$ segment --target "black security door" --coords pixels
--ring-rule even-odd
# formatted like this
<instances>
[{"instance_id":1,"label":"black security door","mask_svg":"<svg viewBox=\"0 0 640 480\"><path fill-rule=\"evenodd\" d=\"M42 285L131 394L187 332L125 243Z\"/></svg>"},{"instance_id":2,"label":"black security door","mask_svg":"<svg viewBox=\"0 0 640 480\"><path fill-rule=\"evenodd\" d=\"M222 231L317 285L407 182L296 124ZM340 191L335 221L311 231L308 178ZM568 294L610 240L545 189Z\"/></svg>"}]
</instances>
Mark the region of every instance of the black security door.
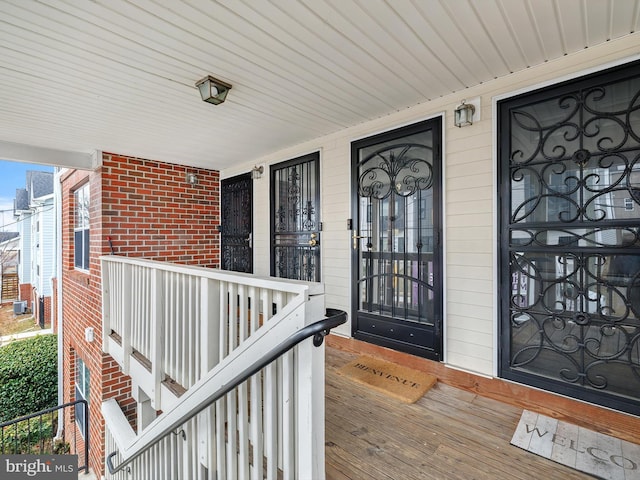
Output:
<instances>
[{"instance_id":1,"label":"black security door","mask_svg":"<svg viewBox=\"0 0 640 480\"><path fill-rule=\"evenodd\" d=\"M271 274L277 277L316 282L320 282L320 233L321 229L320 212L319 153L314 153L272 166L270 178L271 194Z\"/></svg>"},{"instance_id":2,"label":"black security door","mask_svg":"<svg viewBox=\"0 0 640 480\"><path fill-rule=\"evenodd\" d=\"M441 157L440 150L442 120L438 118L352 143L352 177L353 207L352 240L353 276L353 334L355 338L437 360L441 360L442 281L440 233L441 229Z\"/></svg>"},{"instance_id":3,"label":"black security door","mask_svg":"<svg viewBox=\"0 0 640 480\"><path fill-rule=\"evenodd\" d=\"M221 185L221 269L250 273L253 273L252 218L252 196L253 186L251 174L242 175L222 180Z\"/></svg>"},{"instance_id":4,"label":"black security door","mask_svg":"<svg viewBox=\"0 0 640 480\"><path fill-rule=\"evenodd\" d=\"M500 259L501 376L513 380L640 415L640 64L635 63L499 102L501 228Z\"/></svg>"}]
</instances>

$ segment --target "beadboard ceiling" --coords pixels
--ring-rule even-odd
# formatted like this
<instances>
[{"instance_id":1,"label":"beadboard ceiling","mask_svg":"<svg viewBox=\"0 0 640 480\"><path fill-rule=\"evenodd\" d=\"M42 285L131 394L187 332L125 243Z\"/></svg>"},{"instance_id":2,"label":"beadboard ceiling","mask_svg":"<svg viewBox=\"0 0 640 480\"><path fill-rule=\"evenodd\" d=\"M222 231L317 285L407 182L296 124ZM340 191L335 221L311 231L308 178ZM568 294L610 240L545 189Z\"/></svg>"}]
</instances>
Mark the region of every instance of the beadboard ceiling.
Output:
<instances>
[{"instance_id":1,"label":"beadboard ceiling","mask_svg":"<svg viewBox=\"0 0 640 480\"><path fill-rule=\"evenodd\" d=\"M640 24L640 0L145 0L0 0L0 158L9 158L10 147L20 143L32 148L35 156L51 152L40 148L63 150L69 156L101 150L219 170L432 99L637 31ZM215 106L202 102L194 83L208 73L234 85L223 105Z\"/></svg>"}]
</instances>

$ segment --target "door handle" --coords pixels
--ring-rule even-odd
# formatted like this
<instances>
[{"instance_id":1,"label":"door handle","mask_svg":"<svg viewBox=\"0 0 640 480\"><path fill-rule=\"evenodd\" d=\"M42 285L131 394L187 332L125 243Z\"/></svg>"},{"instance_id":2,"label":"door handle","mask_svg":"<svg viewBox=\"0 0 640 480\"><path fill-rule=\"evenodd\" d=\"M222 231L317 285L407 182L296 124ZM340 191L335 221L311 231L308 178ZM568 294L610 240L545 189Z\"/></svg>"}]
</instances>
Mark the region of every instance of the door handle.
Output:
<instances>
[{"instance_id":1,"label":"door handle","mask_svg":"<svg viewBox=\"0 0 640 480\"><path fill-rule=\"evenodd\" d=\"M247 238L244 240L248 243L248 247L251 248L252 248L252 233L249 233Z\"/></svg>"},{"instance_id":2,"label":"door handle","mask_svg":"<svg viewBox=\"0 0 640 480\"><path fill-rule=\"evenodd\" d=\"M315 247L318 243L316 239L317 235L314 233L312 233L311 236L311 238L308 243L310 247Z\"/></svg>"},{"instance_id":3,"label":"door handle","mask_svg":"<svg viewBox=\"0 0 640 480\"><path fill-rule=\"evenodd\" d=\"M356 231L353 231L352 237L353 241L353 249L356 250L357 250L358 246L358 239L367 238L366 236L360 236L356 234Z\"/></svg>"}]
</instances>

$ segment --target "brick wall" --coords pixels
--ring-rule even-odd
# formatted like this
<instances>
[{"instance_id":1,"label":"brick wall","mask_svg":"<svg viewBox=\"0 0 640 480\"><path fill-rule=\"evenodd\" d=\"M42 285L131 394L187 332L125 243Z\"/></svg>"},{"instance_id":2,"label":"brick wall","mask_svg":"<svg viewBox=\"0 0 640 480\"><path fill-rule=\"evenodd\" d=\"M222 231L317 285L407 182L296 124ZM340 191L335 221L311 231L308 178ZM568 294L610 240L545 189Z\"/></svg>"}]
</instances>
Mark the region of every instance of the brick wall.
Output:
<instances>
[{"instance_id":1,"label":"brick wall","mask_svg":"<svg viewBox=\"0 0 640 480\"><path fill-rule=\"evenodd\" d=\"M23 301L27 301L28 303L26 308L31 309L31 295L33 287L30 283L23 283L19 285L19 299Z\"/></svg>"},{"instance_id":2,"label":"brick wall","mask_svg":"<svg viewBox=\"0 0 640 480\"><path fill-rule=\"evenodd\" d=\"M57 312L58 304L58 279L54 277L52 280L51 315L51 327L54 333L57 333L58 323L58 310Z\"/></svg>"},{"instance_id":3,"label":"brick wall","mask_svg":"<svg viewBox=\"0 0 640 480\"><path fill-rule=\"evenodd\" d=\"M103 207L102 240L108 252L107 236L111 237L115 253L119 255L136 256L165 261L215 267L219 266L219 234L217 228L219 224L219 172L200 170L113 155L105 155L103 167ZM192 186L185 182L186 172L196 172L199 184Z\"/></svg>"},{"instance_id":4,"label":"brick wall","mask_svg":"<svg viewBox=\"0 0 640 480\"><path fill-rule=\"evenodd\" d=\"M71 171L62 177L63 307L64 330L63 343L63 368L65 402L74 399L75 371L75 356L82 358L90 372L90 435L91 441L90 466L97 472L104 473L104 422L99 411L102 401L108 398L116 399L134 427L137 408L131 394L131 383L129 378L121 373L117 364L109 355L103 354L101 342L101 294L99 257L110 253L112 244L115 254L165 261L214 267L219 266L219 172L105 153L102 167L94 172ZM90 190L90 267L88 272L74 269L74 238L74 191L88 181ZM194 187L185 182L187 171L198 174L199 182ZM86 327L94 327L95 339L91 344L85 340ZM68 429L76 428L73 422L69 422Z\"/></svg>"},{"instance_id":5,"label":"brick wall","mask_svg":"<svg viewBox=\"0 0 640 480\"><path fill-rule=\"evenodd\" d=\"M49 296L44 298L44 316L45 328L47 328L51 327L52 317L52 297Z\"/></svg>"}]
</instances>

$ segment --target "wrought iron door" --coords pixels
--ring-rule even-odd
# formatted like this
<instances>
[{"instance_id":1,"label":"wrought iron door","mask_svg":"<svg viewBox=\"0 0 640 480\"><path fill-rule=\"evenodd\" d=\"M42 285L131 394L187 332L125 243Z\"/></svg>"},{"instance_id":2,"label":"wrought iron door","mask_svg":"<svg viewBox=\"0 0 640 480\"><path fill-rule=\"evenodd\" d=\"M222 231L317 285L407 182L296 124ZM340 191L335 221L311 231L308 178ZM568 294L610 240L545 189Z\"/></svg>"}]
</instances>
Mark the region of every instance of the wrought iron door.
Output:
<instances>
[{"instance_id":1,"label":"wrought iron door","mask_svg":"<svg viewBox=\"0 0 640 480\"><path fill-rule=\"evenodd\" d=\"M320 282L320 227L319 153L313 153L271 167L271 210L272 214L271 229L272 238L271 273L275 277Z\"/></svg>"},{"instance_id":2,"label":"wrought iron door","mask_svg":"<svg viewBox=\"0 0 640 480\"><path fill-rule=\"evenodd\" d=\"M504 377L635 414L640 412L640 67L637 63L504 101L499 106L501 209L501 373Z\"/></svg>"},{"instance_id":3,"label":"wrought iron door","mask_svg":"<svg viewBox=\"0 0 640 480\"><path fill-rule=\"evenodd\" d=\"M441 333L442 292L440 230L441 220L440 207L441 161L440 154L441 122L439 118L352 143L353 187L354 200L352 234L354 289L352 324L355 338L437 360L441 358Z\"/></svg>"},{"instance_id":4,"label":"wrought iron door","mask_svg":"<svg viewBox=\"0 0 640 480\"><path fill-rule=\"evenodd\" d=\"M221 181L221 269L250 273L253 273L252 216L252 196L253 185L250 173L223 180Z\"/></svg>"}]
</instances>

